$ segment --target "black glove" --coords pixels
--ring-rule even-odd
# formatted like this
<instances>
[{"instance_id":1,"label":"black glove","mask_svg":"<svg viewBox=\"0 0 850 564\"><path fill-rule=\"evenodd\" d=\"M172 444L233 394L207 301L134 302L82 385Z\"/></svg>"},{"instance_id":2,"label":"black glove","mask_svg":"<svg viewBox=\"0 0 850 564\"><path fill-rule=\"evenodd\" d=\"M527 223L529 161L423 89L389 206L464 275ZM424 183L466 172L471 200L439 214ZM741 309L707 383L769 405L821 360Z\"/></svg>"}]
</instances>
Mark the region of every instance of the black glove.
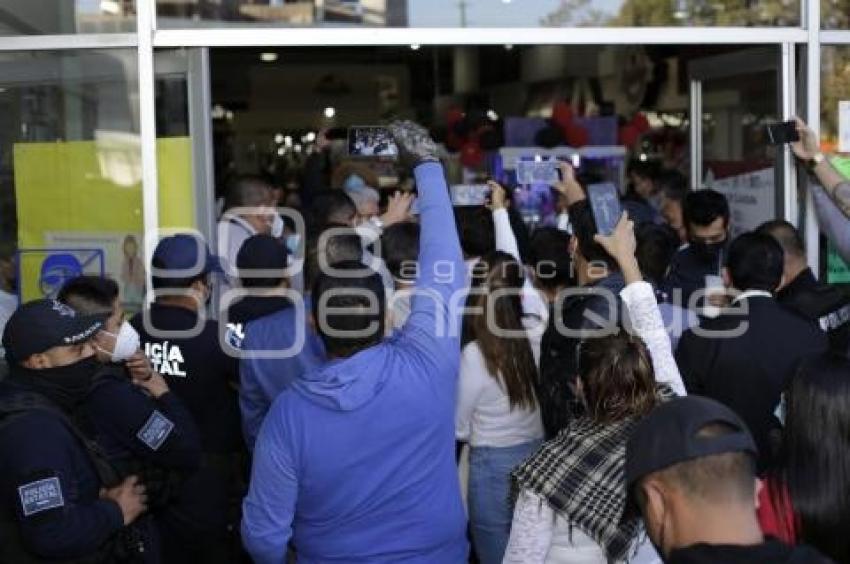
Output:
<instances>
[{"instance_id":1,"label":"black glove","mask_svg":"<svg viewBox=\"0 0 850 564\"><path fill-rule=\"evenodd\" d=\"M399 151L399 160L404 165L413 168L425 162L439 162L437 155L438 151L437 146L430 136L427 130L422 126L410 121L397 121L390 124L388 128L394 139Z\"/></svg>"}]
</instances>

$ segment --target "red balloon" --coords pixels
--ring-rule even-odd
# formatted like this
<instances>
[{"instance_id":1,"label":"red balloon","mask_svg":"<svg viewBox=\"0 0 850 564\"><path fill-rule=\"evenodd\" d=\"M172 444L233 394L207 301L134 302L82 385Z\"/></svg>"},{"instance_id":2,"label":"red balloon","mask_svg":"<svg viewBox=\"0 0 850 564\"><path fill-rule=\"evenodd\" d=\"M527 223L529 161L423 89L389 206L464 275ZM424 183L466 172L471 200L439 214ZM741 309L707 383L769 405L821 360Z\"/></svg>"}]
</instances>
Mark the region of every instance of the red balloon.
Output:
<instances>
[{"instance_id":1,"label":"red balloon","mask_svg":"<svg viewBox=\"0 0 850 564\"><path fill-rule=\"evenodd\" d=\"M570 124L565 130L565 137L568 145L575 148L586 146L590 140L590 136L588 130L583 126L576 124Z\"/></svg>"},{"instance_id":2,"label":"red balloon","mask_svg":"<svg viewBox=\"0 0 850 564\"><path fill-rule=\"evenodd\" d=\"M462 110L456 107L452 107L447 111L446 118L447 125L450 127L454 124L464 119L464 114Z\"/></svg>"},{"instance_id":3,"label":"red balloon","mask_svg":"<svg viewBox=\"0 0 850 564\"><path fill-rule=\"evenodd\" d=\"M552 121L563 128L567 128L572 123L574 115L570 104L564 101L558 101L553 105Z\"/></svg>"},{"instance_id":4,"label":"red balloon","mask_svg":"<svg viewBox=\"0 0 850 564\"><path fill-rule=\"evenodd\" d=\"M650 125L648 120L644 114L639 112L634 115L631 123L637 130L641 134L648 132L650 129Z\"/></svg>"},{"instance_id":5,"label":"red balloon","mask_svg":"<svg viewBox=\"0 0 850 564\"><path fill-rule=\"evenodd\" d=\"M461 150L460 160L462 165L469 168L477 168L483 163L484 155L477 141L469 141L464 144Z\"/></svg>"},{"instance_id":6,"label":"red balloon","mask_svg":"<svg viewBox=\"0 0 850 564\"><path fill-rule=\"evenodd\" d=\"M629 147L635 145L638 141L641 134L635 126L631 124L628 124L620 127L618 136L620 144Z\"/></svg>"}]
</instances>

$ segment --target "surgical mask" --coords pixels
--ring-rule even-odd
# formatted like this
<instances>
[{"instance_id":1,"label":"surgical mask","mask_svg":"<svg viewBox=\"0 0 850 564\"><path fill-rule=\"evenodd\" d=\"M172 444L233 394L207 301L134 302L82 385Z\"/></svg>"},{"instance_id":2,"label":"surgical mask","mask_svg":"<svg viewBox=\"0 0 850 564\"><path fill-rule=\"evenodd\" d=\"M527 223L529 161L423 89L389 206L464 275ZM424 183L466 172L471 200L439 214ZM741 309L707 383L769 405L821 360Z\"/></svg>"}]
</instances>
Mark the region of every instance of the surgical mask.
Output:
<instances>
[{"instance_id":1,"label":"surgical mask","mask_svg":"<svg viewBox=\"0 0 850 564\"><path fill-rule=\"evenodd\" d=\"M277 238L282 237L284 230L284 222L282 218L278 213L274 213L273 218L271 224L271 229L270 233L272 237Z\"/></svg>"},{"instance_id":2,"label":"surgical mask","mask_svg":"<svg viewBox=\"0 0 850 564\"><path fill-rule=\"evenodd\" d=\"M110 354L110 361L117 363L126 361L136 353L140 347L140 336L130 323L123 321L117 334L111 333L103 330L103 333L114 338L115 342L112 352L97 347L99 351Z\"/></svg>"},{"instance_id":3,"label":"surgical mask","mask_svg":"<svg viewBox=\"0 0 850 564\"><path fill-rule=\"evenodd\" d=\"M291 255L295 255L297 253L300 243L300 235L296 233L287 236L285 242L287 249Z\"/></svg>"}]
</instances>

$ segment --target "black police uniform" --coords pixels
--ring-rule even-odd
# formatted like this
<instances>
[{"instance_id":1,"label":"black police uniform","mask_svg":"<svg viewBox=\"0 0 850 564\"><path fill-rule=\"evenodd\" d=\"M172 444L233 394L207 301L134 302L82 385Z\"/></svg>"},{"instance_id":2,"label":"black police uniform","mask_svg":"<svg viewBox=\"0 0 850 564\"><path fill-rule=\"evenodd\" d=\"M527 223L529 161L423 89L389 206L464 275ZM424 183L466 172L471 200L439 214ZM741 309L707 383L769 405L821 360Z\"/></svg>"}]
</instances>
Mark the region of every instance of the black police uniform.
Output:
<instances>
[{"instance_id":1,"label":"black police uniform","mask_svg":"<svg viewBox=\"0 0 850 564\"><path fill-rule=\"evenodd\" d=\"M807 268L777 294L777 301L784 306L804 317L817 323L820 328L827 333L832 349L845 353L850 352L850 296L837 287L819 282L815 277L811 270Z\"/></svg>"},{"instance_id":2,"label":"black police uniform","mask_svg":"<svg viewBox=\"0 0 850 564\"><path fill-rule=\"evenodd\" d=\"M81 432L61 410L46 398L14 382L0 382L0 494L2 498L0 517L0 562L9 563L50 562L158 562L157 553L143 527L124 527L122 511L114 501L99 498L101 488L116 486L120 480L93 444L87 443Z\"/></svg>"},{"instance_id":3,"label":"black police uniform","mask_svg":"<svg viewBox=\"0 0 850 564\"><path fill-rule=\"evenodd\" d=\"M236 455L243 450L236 388L239 360L226 355L219 344L218 323L211 321L205 322L196 336L161 338L146 332L141 312L130 321L139 333L144 350L152 365L166 380L172 392L179 397L197 424L203 452L201 469L185 482L179 495L180 514L169 513L167 522L163 524L163 544L165 557L176 560L198 558L199 551L204 553L203 558L220 557L228 528L236 525L233 509L233 500L242 494L234 468ZM158 331L189 333L196 324L199 314L187 308L153 303L149 311L151 325Z\"/></svg>"},{"instance_id":4,"label":"black police uniform","mask_svg":"<svg viewBox=\"0 0 850 564\"><path fill-rule=\"evenodd\" d=\"M92 387L82 407L82 418L85 432L97 442L112 465L122 477L137 475L147 488L149 509L165 509L174 502L174 498L183 480L199 468L201 456L200 438L193 418L174 393L169 391L158 398L153 398L131 383L124 366L113 363L102 368L95 377Z\"/></svg>"}]
</instances>

